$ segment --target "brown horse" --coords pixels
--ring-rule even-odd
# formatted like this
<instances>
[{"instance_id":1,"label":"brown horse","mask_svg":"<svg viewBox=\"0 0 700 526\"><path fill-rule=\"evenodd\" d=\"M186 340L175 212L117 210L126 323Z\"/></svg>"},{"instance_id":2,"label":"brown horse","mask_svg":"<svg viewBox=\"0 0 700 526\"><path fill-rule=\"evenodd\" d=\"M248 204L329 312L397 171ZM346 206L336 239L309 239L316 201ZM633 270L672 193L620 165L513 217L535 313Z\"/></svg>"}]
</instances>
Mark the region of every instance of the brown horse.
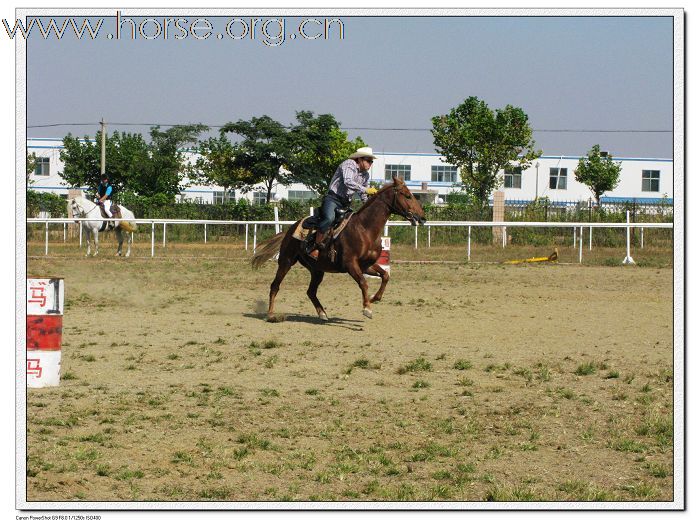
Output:
<instances>
[{"instance_id":1,"label":"brown horse","mask_svg":"<svg viewBox=\"0 0 700 526\"><path fill-rule=\"evenodd\" d=\"M321 319L328 320L327 314L317 297L317 290L326 272L347 273L353 277L362 291L363 305L363 314L372 319L370 304L381 300L389 278L388 273L376 263L381 253L381 234L391 213L403 216L414 225L425 223L424 212L420 203L401 180L394 177L392 183L388 183L373 196L356 212L352 215L341 234L321 251L317 260L310 258L306 252L305 242L292 237L299 222L286 231L278 234L260 246L252 260L252 266L256 269L279 252L278 269L270 288L269 303L267 321L275 321L274 310L274 302L282 281L292 266L298 261L311 272L311 280L307 293ZM364 274L381 277L381 284L377 292L370 298L367 291L368 287ZM335 250L336 256L333 262L330 257L331 247Z\"/></svg>"}]
</instances>

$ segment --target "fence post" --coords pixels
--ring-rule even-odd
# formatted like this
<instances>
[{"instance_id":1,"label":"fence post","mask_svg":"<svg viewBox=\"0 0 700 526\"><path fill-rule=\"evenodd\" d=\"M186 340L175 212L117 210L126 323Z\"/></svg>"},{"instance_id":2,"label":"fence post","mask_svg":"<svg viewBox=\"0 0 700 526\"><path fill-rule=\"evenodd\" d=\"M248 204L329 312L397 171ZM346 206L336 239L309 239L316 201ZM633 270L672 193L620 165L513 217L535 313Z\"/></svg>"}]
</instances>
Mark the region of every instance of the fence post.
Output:
<instances>
[{"instance_id":1,"label":"fence post","mask_svg":"<svg viewBox=\"0 0 700 526\"><path fill-rule=\"evenodd\" d=\"M631 233L630 222L630 213L627 209L626 216L627 223L626 244L627 254L624 260L623 259L623 264L635 264L635 263L631 256L630 251L630 237Z\"/></svg>"},{"instance_id":2,"label":"fence post","mask_svg":"<svg viewBox=\"0 0 700 526\"><path fill-rule=\"evenodd\" d=\"M389 228L388 224L385 224L384 231L384 237L389 237Z\"/></svg>"},{"instance_id":3,"label":"fence post","mask_svg":"<svg viewBox=\"0 0 700 526\"><path fill-rule=\"evenodd\" d=\"M431 246L431 228L429 224L428 226L428 248L432 247Z\"/></svg>"},{"instance_id":4,"label":"fence post","mask_svg":"<svg viewBox=\"0 0 700 526\"><path fill-rule=\"evenodd\" d=\"M257 242L257 223L254 224L253 243L253 253L255 254Z\"/></svg>"},{"instance_id":5,"label":"fence post","mask_svg":"<svg viewBox=\"0 0 700 526\"><path fill-rule=\"evenodd\" d=\"M248 247L249 231L249 225L247 222L245 225L245 250L248 251Z\"/></svg>"},{"instance_id":6,"label":"fence post","mask_svg":"<svg viewBox=\"0 0 700 526\"><path fill-rule=\"evenodd\" d=\"M63 242L66 243L66 239L67 225L66 223L63 223Z\"/></svg>"},{"instance_id":7,"label":"fence post","mask_svg":"<svg viewBox=\"0 0 700 526\"><path fill-rule=\"evenodd\" d=\"M155 234L155 221L151 221L151 257L154 257Z\"/></svg>"},{"instance_id":8,"label":"fence post","mask_svg":"<svg viewBox=\"0 0 700 526\"><path fill-rule=\"evenodd\" d=\"M576 248L577 244L577 238L576 227L573 227L573 248Z\"/></svg>"},{"instance_id":9,"label":"fence post","mask_svg":"<svg viewBox=\"0 0 700 526\"><path fill-rule=\"evenodd\" d=\"M279 210L277 206L275 206L274 209L275 230L275 234L279 234L280 230L279 219Z\"/></svg>"},{"instance_id":10,"label":"fence post","mask_svg":"<svg viewBox=\"0 0 700 526\"><path fill-rule=\"evenodd\" d=\"M204 243L207 244L207 223L204 223Z\"/></svg>"},{"instance_id":11,"label":"fence post","mask_svg":"<svg viewBox=\"0 0 700 526\"><path fill-rule=\"evenodd\" d=\"M48 255L48 247L49 227L49 223L47 220L45 228L45 255Z\"/></svg>"},{"instance_id":12,"label":"fence post","mask_svg":"<svg viewBox=\"0 0 700 526\"><path fill-rule=\"evenodd\" d=\"M579 264L583 263L582 262L582 256L583 236L583 226L580 226L579 237Z\"/></svg>"},{"instance_id":13,"label":"fence post","mask_svg":"<svg viewBox=\"0 0 700 526\"><path fill-rule=\"evenodd\" d=\"M82 249L82 242L83 226L82 222L80 222L78 223L79 227L79 245Z\"/></svg>"},{"instance_id":14,"label":"fence post","mask_svg":"<svg viewBox=\"0 0 700 526\"><path fill-rule=\"evenodd\" d=\"M167 223L164 222L163 225L163 246L165 249L166 245L166 227Z\"/></svg>"},{"instance_id":15,"label":"fence post","mask_svg":"<svg viewBox=\"0 0 700 526\"><path fill-rule=\"evenodd\" d=\"M593 228L591 225L589 228L589 251L592 251L592 236Z\"/></svg>"},{"instance_id":16,"label":"fence post","mask_svg":"<svg viewBox=\"0 0 700 526\"><path fill-rule=\"evenodd\" d=\"M414 227L415 235L415 240L414 245L416 250L418 247L418 226Z\"/></svg>"},{"instance_id":17,"label":"fence post","mask_svg":"<svg viewBox=\"0 0 700 526\"><path fill-rule=\"evenodd\" d=\"M470 224L468 227L468 245L467 250L468 262L470 262L471 256L471 230L472 228Z\"/></svg>"},{"instance_id":18,"label":"fence post","mask_svg":"<svg viewBox=\"0 0 700 526\"><path fill-rule=\"evenodd\" d=\"M640 248L643 249L644 247L644 227L641 227L640 232Z\"/></svg>"}]
</instances>

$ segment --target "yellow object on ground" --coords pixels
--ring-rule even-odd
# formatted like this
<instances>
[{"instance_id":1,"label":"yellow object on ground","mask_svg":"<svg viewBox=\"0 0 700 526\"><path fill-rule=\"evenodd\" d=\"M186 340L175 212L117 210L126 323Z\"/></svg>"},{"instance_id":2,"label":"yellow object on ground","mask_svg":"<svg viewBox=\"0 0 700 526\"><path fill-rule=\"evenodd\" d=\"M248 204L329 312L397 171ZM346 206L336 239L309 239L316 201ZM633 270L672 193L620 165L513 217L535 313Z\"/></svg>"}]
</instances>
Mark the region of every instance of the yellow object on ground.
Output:
<instances>
[{"instance_id":1,"label":"yellow object on ground","mask_svg":"<svg viewBox=\"0 0 700 526\"><path fill-rule=\"evenodd\" d=\"M558 250L559 249L555 248L553 253L547 257L535 257L526 259L514 260L507 261L504 263L509 264L532 263L541 262L556 262L558 259Z\"/></svg>"}]
</instances>

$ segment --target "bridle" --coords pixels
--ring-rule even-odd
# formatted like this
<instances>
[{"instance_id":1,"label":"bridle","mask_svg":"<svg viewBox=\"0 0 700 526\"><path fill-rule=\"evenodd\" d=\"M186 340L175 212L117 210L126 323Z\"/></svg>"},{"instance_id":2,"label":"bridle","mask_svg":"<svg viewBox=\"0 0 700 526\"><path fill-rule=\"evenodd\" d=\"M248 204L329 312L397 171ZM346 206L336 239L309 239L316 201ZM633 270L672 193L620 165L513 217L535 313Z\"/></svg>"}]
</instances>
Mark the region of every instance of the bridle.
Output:
<instances>
[{"instance_id":1,"label":"bridle","mask_svg":"<svg viewBox=\"0 0 700 526\"><path fill-rule=\"evenodd\" d=\"M387 205L390 211L395 214L399 215L412 222L414 221L419 222L419 221L415 214L408 211L404 211L400 210L397 206L397 201L399 192L399 188L392 186L393 193L393 197L390 204L389 202Z\"/></svg>"}]
</instances>

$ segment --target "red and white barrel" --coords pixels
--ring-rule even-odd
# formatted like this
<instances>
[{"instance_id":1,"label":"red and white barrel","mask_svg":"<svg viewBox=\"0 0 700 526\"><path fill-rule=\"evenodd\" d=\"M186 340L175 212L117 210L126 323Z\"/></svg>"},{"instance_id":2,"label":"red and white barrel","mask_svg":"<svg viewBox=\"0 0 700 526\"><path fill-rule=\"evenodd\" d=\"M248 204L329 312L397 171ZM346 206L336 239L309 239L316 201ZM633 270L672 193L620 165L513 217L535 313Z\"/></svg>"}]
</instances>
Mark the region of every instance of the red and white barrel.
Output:
<instances>
[{"instance_id":1,"label":"red and white barrel","mask_svg":"<svg viewBox=\"0 0 700 526\"><path fill-rule=\"evenodd\" d=\"M381 247L382 245L381 253L376 263L381 267L388 273L390 273L390 255L391 237L381 237ZM364 275L367 277L374 277L378 278L380 276L374 276Z\"/></svg>"},{"instance_id":2,"label":"red and white barrel","mask_svg":"<svg viewBox=\"0 0 700 526\"><path fill-rule=\"evenodd\" d=\"M55 386L59 386L60 374L62 330L64 295L64 279L55 277L39 278L32 277L27 279L27 289L26 293L27 307L27 325L26 336L27 364L26 371L27 387L36 388Z\"/></svg>"},{"instance_id":3,"label":"red and white barrel","mask_svg":"<svg viewBox=\"0 0 700 526\"><path fill-rule=\"evenodd\" d=\"M390 259L391 237L382 237L381 239L382 249L381 254L377 261L378 264L388 273L390 273Z\"/></svg>"}]
</instances>

